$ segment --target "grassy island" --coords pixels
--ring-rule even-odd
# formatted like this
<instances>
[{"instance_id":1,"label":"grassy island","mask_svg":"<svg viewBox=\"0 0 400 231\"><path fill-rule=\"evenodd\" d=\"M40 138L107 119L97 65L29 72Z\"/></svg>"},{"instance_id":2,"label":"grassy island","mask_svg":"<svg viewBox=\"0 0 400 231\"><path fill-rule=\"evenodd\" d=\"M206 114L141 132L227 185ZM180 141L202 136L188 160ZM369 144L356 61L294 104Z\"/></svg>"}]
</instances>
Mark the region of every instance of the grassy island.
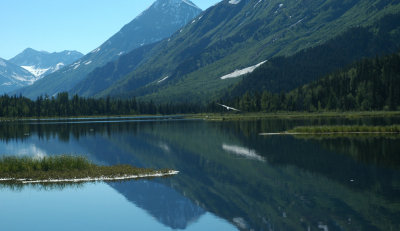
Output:
<instances>
[{"instance_id":1,"label":"grassy island","mask_svg":"<svg viewBox=\"0 0 400 231\"><path fill-rule=\"evenodd\" d=\"M178 173L178 171L168 170L169 169L158 170L138 168L128 165L104 166L100 166L96 165L84 157L63 155L61 156L56 156L40 158L24 157L4 157L0 158L0 181L13 181L19 183L47 183L70 182L104 181L123 180L148 177L155 177L173 175Z\"/></svg>"},{"instance_id":2,"label":"grassy island","mask_svg":"<svg viewBox=\"0 0 400 231\"><path fill-rule=\"evenodd\" d=\"M264 136L275 135L312 135L310 136L319 135L332 135L336 136L359 135L394 135L397 137L400 133L400 125L382 126L366 126L364 125L360 126L356 125L348 126L342 126L336 125L338 126L299 126L287 131L275 133L260 133L260 135L266 135Z\"/></svg>"},{"instance_id":3,"label":"grassy island","mask_svg":"<svg viewBox=\"0 0 400 231\"><path fill-rule=\"evenodd\" d=\"M307 126L295 127L294 129L287 131L287 133L291 133L314 134L337 133L400 133L400 125L392 125L390 126Z\"/></svg>"}]
</instances>

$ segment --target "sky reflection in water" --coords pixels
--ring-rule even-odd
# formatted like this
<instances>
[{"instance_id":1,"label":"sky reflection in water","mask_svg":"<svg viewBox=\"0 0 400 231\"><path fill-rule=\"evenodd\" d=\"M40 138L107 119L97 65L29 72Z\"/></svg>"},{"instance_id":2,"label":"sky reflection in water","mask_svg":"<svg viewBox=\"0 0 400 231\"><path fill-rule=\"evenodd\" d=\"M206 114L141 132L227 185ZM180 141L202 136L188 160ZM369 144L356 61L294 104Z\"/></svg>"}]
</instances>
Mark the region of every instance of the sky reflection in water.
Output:
<instances>
[{"instance_id":1,"label":"sky reflection in water","mask_svg":"<svg viewBox=\"0 0 400 231\"><path fill-rule=\"evenodd\" d=\"M400 181L398 152L400 145L399 139L391 137L366 137L322 139L305 139L288 136L282 137L260 137L259 132L273 132L285 130L297 125L312 124L373 124L398 123L398 119L392 121L375 119L363 121L355 120L278 120L238 122L172 121L153 121L106 123L32 123L0 124L0 154L41 155L66 154L82 154L99 164L111 165L121 163L153 168L173 168L182 172L178 175L168 178L112 183L85 184L80 187L68 187L60 189L25 187L17 191L4 186L0 191L0 205L7 210L0 210L0 218L5 227L12 227L16 230L34 229L67 230L239 230L320 230L326 227L330 230L387 230L400 228L398 217L400 197ZM364 208L380 208L370 210Z\"/></svg>"}]
</instances>

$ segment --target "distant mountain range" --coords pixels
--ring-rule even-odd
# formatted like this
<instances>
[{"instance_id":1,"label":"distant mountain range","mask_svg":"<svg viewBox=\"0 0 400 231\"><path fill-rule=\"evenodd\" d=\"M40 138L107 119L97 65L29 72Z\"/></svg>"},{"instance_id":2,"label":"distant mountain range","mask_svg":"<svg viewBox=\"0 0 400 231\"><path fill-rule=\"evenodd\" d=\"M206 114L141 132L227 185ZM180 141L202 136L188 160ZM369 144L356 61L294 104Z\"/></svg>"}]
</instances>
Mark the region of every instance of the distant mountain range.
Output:
<instances>
[{"instance_id":1,"label":"distant mountain range","mask_svg":"<svg viewBox=\"0 0 400 231\"><path fill-rule=\"evenodd\" d=\"M205 11L169 38L149 47L133 51L120 59L90 73L87 78L76 86L71 92L86 96L103 97L107 96L127 98L135 96L145 100L152 100L158 102L178 102L199 101L206 102L213 98L217 97L232 85L241 80L240 73L245 73L273 57L292 55L304 49L320 45L354 27L370 25L385 15L400 11L400 3L396 1L367 0L331 1L322 0L310 1L288 1L284 2L275 0L268 1L252 0L233 1L225 0ZM220 78L224 76L232 78Z\"/></svg>"},{"instance_id":2,"label":"distant mountain range","mask_svg":"<svg viewBox=\"0 0 400 231\"><path fill-rule=\"evenodd\" d=\"M69 51L55 52L51 53L44 51L37 51L31 48L27 48L21 53L8 61L12 63L22 67L30 72L34 75L39 79L47 75L59 70L65 66L72 63L83 56L83 54L79 52L75 51Z\"/></svg>"},{"instance_id":3,"label":"distant mountain range","mask_svg":"<svg viewBox=\"0 0 400 231\"><path fill-rule=\"evenodd\" d=\"M291 0L283 2L276 0L224 0L203 12L188 0L158 0L154 4L101 46L71 65L44 78L31 86L15 92L32 98L44 94L52 95L63 91L88 97L107 97L127 98L136 97L142 100L152 100L156 102L207 102L225 95L227 90L245 78L247 74L269 65L274 58L291 56L308 49L326 44L329 49L323 50L319 55L328 67L327 71L332 71L361 58L373 56L381 52L396 52L393 40L398 35L389 33L387 38L378 37L380 31L374 31L369 27L387 15L400 12L400 2L396 0L359 0L337 1L329 0L301 1ZM348 48L353 46L349 43L335 44L335 49L329 48L329 41L347 33L353 28L365 28L369 45L377 43L377 48L364 46L367 50L347 57L334 51L348 52ZM273 82L269 83L271 89L291 90L319 77L322 72L302 79L288 80L288 86L275 86ZM171 24L175 25L161 36L159 31ZM331 65L327 57L340 61ZM350 39L351 43L357 43L357 39ZM270 78L279 80L279 75ZM385 47L386 40L390 46ZM355 34L362 38L363 34Z\"/></svg>"},{"instance_id":4,"label":"distant mountain range","mask_svg":"<svg viewBox=\"0 0 400 231\"><path fill-rule=\"evenodd\" d=\"M36 80L36 77L28 71L16 65L11 63L6 60L0 58L0 94L3 94L31 84Z\"/></svg>"},{"instance_id":5,"label":"distant mountain range","mask_svg":"<svg viewBox=\"0 0 400 231\"><path fill-rule=\"evenodd\" d=\"M0 59L0 94L8 93L33 84L38 80L49 74L54 72L71 63L83 56L84 55L76 51L65 51L57 53L58 52L51 53L43 51L37 51L28 47L21 53L9 60Z\"/></svg>"},{"instance_id":6,"label":"distant mountain range","mask_svg":"<svg viewBox=\"0 0 400 231\"><path fill-rule=\"evenodd\" d=\"M68 91L74 87L96 68L104 65L137 48L154 43L168 37L183 26L189 22L200 13L203 11L189 0L158 0L146 10L132 21L126 25L117 33L99 47L67 67L52 74L47 76L34 84L15 93L21 93L26 96L33 98L44 94L53 95L59 92Z\"/></svg>"}]
</instances>

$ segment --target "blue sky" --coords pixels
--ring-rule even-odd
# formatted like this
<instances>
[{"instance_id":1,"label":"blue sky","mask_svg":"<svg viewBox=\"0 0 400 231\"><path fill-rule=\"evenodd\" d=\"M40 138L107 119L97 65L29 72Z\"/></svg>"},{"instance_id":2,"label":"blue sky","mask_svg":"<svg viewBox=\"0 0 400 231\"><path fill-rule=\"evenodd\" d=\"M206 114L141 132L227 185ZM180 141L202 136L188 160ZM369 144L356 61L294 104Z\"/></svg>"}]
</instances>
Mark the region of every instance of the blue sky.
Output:
<instances>
[{"instance_id":1,"label":"blue sky","mask_svg":"<svg viewBox=\"0 0 400 231\"><path fill-rule=\"evenodd\" d=\"M76 50L86 54L100 45L153 3L155 0L98 0L94 1L84 0L2 0L0 4L0 28L1 32L0 49L0 57L6 59L10 59L28 47L38 50L43 50L51 52L66 50ZM191 0L203 10L210 7L221 0Z\"/></svg>"}]
</instances>

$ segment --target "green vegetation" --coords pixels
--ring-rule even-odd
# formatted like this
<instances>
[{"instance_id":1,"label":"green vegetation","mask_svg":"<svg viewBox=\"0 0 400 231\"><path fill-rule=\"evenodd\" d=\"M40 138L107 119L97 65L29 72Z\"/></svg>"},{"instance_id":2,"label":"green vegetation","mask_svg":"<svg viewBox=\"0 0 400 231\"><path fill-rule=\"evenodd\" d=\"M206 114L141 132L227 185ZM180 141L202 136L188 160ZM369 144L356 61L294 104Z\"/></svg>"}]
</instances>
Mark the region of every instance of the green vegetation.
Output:
<instances>
[{"instance_id":1,"label":"green vegetation","mask_svg":"<svg viewBox=\"0 0 400 231\"><path fill-rule=\"evenodd\" d=\"M307 49L301 51L291 56L272 58L252 73L246 76L235 86L228 92L226 97L233 97L243 95L248 91L256 91L261 92L266 91L274 93L288 92L303 85L319 79L335 71L345 68L349 65L364 58L372 58L378 55L391 54L397 52L400 46L400 13L393 15L388 15L381 19L373 25L368 27L355 27L348 30L344 33L320 45Z\"/></svg>"},{"instance_id":2,"label":"green vegetation","mask_svg":"<svg viewBox=\"0 0 400 231\"><path fill-rule=\"evenodd\" d=\"M60 93L55 97L39 97L34 101L22 96L10 96L6 95L0 96L0 117L10 118L45 117L65 117L88 116L117 115L144 115L194 113L198 113L206 110L205 107L189 103L171 104L156 105L153 101L148 102L138 101L134 98L125 100L108 98L104 99L85 98L74 95L71 99L67 93Z\"/></svg>"},{"instance_id":3,"label":"green vegetation","mask_svg":"<svg viewBox=\"0 0 400 231\"><path fill-rule=\"evenodd\" d=\"M400 111L360 111L356 112L352 111L344 112L337 111L319 112L290 112L280 111L278 112L260 112L238 113L202 113L190 115L185 115L185 118L192 119L203 119L209 121L226 121L249 120L257 120L278 118L279 119L291 119L320 118L346 118L350 119L363 118L372 118L376 117L383 118L400 117Z\"/></svg>"},{"instance_id":4,"label":"green vegetation","mask_svg":"<svg viewBox=\"0 0 400 231\"><path fill-rule=\"evenodd\" d=\"M197 101L204 102L218 97L233 84L239 82L241 78L221 80L221 76L228 74L236 69L241 69L275 57L292 55L304 49L320 45L351 28L371 25L387 14L398 12L400 5L394 1L368 0L329 1L323 0L317 0L305 3L301 1L290 1L280 7L281 1L274 0L258 2L256 7L248 2L235 5L230 4L224 1L217 5L205 11L198 20L185 26L168 40L163 41L156 45L143 56L139 50L126 55L132 56L130 71L120 65L124 58L114 64L103 68L101 72L90 74L84 86L100 86L95 90L100 92L91 91L94 87L86 88L78 86L80 94L88 94L95 96L104 97L108 95L122 97L142 96L147 100L153 100L157 102L176 102ZM364 48L352 55L354 50L349 49L346 53L334 48L333 52L322 53L326 57L336 57L335 61L339 60L344 57L348 64L362 57L378 54L382 52L395 52L390 49L392 44L398 44L397 34L388 34L378 31L383 36L369 41L370 35L361 41L357 40L364 35L352 40L351 36L344 39L354 41L352 46L359 45ZM344 64L335 65L331 62L323 62L326 71L333 71L326 66L331 65L337 68ZM291 88L301 86L305 82L297 82L293 79ZM363 46L365 41L370 42L371 47ZM116 80L110 85L108 79ZM135 56L143 58L135 60ZM166 77L166 81L159 81ZM393 19L393 23L399 22Z\"/></svg>"},{"instance_id":5,"label":"green vegetation","mask_svg":"<svg viewBox=\"0 0 400 231\"><path fill-rule=\"evenodd\" d=\"M274 94L266 91L253 93L248 92L241 96L224 103L237 108L243 111L257 112L258 111L268 112L281 111L306 111L310 112L327 111L359 111L382 110L400 110L400 54L394 54L384 57L371 59L367 59L360 61L348 68L329 75L324 78L298 88L288 93L280 93Z\"/></svg>"},{"instance_id":6,"label":"green vegetation","mask_svg":"<svg viewBox=\"0 0 400 231\"><path fill-rule=\"evenodd\" d=\"M313 134L336 133L400 133L400 125L392 125L390 126L300 126L290 130L286 132L289 133L296 133Z\"/></svg>"},{"instance_id":7,"label":"green vegetation","mask_svg":"<svg viewBox=\"0 0 400 231\"><path fill-rule=\"evenodd\" d=\"M131 143L126 143L133 155L143 163L151 163L157 166L178 166L184 174L170 179L176 190L182 193L193 201L203 201L202 207L224 219L232 221L236 217L242 217L251 229L262 230L266 228L265 217L274 222L274 228L281 230L307 230L307 226L317 225L322 221L331 224L344 224L338 229L351 230L356 228L360 230L389 230L393 227L399 228L398 214L400 210L398 200L399 171L388 170L353 159L350 155L328 151L315 141L307 142L289 137L259 137L256 133L261 130L272 131L293 126L293 120L285 120L289 123L283 126L278 120L224 123L181 123L168 126L142 126L140 131L144 139L156 145L161 141L182 152L167 152L158 156L150 155L151 150L143 148L139 155L134 154L137 146ZM355 146L347 142L351 139L341 139L342 143L336 143L337 139L328 141L335 147L345 152L356 150L360 154L359 159L369 155L367 162L376 157L378 163L400 163L398 159L399 142L381 137L373 137ZM225 143L239 145L264 157L268 162L247 160L228 153L220 146ZM118 139L112 139L116 146L120 146L125 142ZM288 212L288 217L282 217L282 211ZM123 158L126 153L118 153L118 158ZM324 120L320 123L326 123L330 120ZM352 223L347 222L350 216ZM321 230L316 227L310 230ZM294 124L302 124L301 120ZM365 208L380 208L378 210ZM253 214L263 214L258 217Z\"/></svg>"},{"instance_id":8,"label":"green vegetation","mask_svg":"<svg viewBox=\"0 0 400 231\"><path fill-rule=\"evenodd\" d=\"M321 45L300 52L292 56L273 58L245 78L222 98L208 94L200 90L189 90L194 86L186 86L191 93L186 95L179 100L167 97L162 92L161 85L156 98L162 98L162 102L137 100L133 98L127 99L109 98L84 98L74 95L71 99L68 93L59 93L56 97L40 96L34 101L21 96L0 96L0 117L56 117L79 116L161 114L173 114L215 112L222 112L226 110L216 103L222 103L239 109L243 112L269 112L288 111L292 112L353 111L393 111L400 110L400 53L362 60L344 69L348 64L363 57L370 57L376 54L392 52L398 49L400 38L400 14L386 16L368 28L359 27L353 28L341 35ZM202 97L191 97L192 94L200 94L217 100L208 104L196 103ZM97 80L101 75L94 74ZM183 93L175 91L176 95Z\"/></svg>"},{"instance_id":9,"label":"green vegetation","mask_svg":"<svg viewBox=\"0 0 400 231\"><path fill-rule=\"evenodd\" d=\"M99 166L94 164L84 157L63 155L61 156L56 156L40 158L22 157L2 157L0 160L0 179L19 182L24 181L28 182L33 181L47 181L52 180L67 181L71 181L79 179L107 179L109 180L123 178L134 178L134 176L143 175L167 174L172 172L169 170L162 170L158 171L151 169L138 168L127 165L105 166Z\"/></svg>"}]
</instances>

